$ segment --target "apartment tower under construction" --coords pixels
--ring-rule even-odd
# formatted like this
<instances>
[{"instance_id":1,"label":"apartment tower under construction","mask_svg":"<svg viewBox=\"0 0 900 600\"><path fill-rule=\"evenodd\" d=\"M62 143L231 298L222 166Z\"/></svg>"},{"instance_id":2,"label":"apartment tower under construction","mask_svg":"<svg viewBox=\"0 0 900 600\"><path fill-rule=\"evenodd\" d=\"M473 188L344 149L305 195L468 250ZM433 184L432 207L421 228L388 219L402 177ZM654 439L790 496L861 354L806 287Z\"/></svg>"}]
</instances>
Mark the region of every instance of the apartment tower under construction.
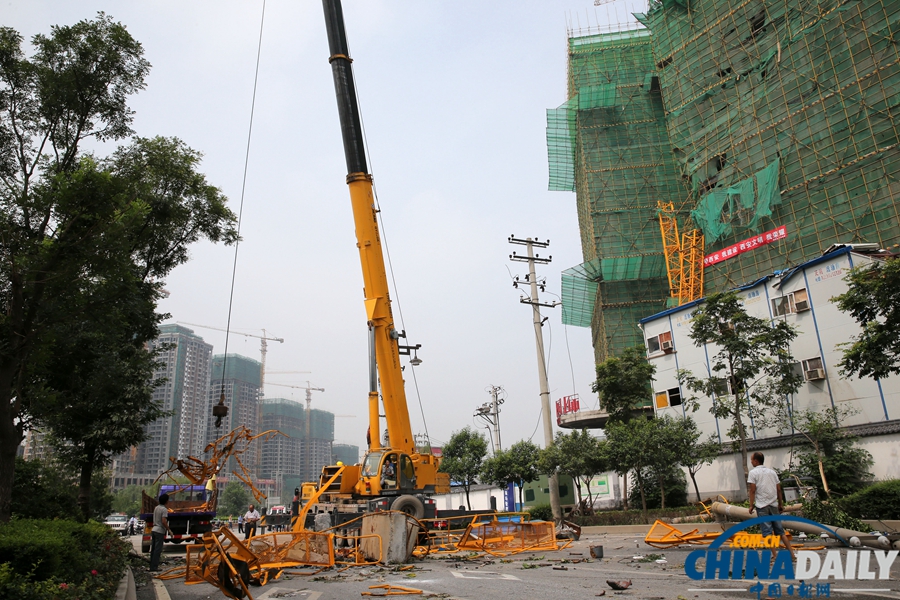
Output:
<instances>
[{"instance_id":1,"label":"apartment tower under construction","mask_svg":"<svg viewBox=\"0 0 900 600\"><path fill-rule=\"evenodd\" d=\"M575 190L584 262L563 272L563 320L568 324L592 327L597 360L643 342L637 320L677 303L672 276L672 246L665 247L666 217L683 232L695 231L701 263L696 273L680 272L679 277L701 284L700 295L734 287L807 261L836 243L875 243L888 249L900 242L900 127L900 2L893 0L653 0L630 28L604 32L570 32L567 100L561 107L547 111L551 190ZM681 246L682 264L694 266Z\"/></svg>"}]
</instances>

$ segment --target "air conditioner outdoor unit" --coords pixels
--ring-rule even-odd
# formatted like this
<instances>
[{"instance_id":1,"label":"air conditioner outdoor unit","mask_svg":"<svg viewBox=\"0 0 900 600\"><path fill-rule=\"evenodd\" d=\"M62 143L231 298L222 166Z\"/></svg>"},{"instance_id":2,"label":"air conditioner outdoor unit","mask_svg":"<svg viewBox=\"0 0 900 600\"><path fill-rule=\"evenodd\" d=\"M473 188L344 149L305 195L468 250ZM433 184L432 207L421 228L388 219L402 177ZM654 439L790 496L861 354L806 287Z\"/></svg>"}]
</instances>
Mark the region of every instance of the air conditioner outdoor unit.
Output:
<instances>
[{"instance_id":1,"label":"air conditioner outdoor unit","mask_svg":"<svg viewBox=\"0 0 900 600\"><path fill-rule=\"evenodd\" d=\"M810 369L805 372L805 378L807 381L814 380L820 380L825 378L825 374L824 369Z\"/></svg>"},{"instance_id":2,"label":"air conditioner outdoor unit","mask_svg":"<svg viewBox=\"0 0 900 600\"><path fill-rule=\"evenodd\" d=\"M797 313L809 310L810 308L808 300L800 300L795 303L795 310Z\"/></svg>"},{"instance_id":3,"label":"air conditioner outdoor unit","mask_svg":"<svg viewBox=\"0 0 900 600\"><path fill-rule=\"evenodd\" d=\"M673 341L671 340L665 340L660 343L661 350L665 351L666 352L671 352L673 349Z\"/></svg>"}]
</instances>

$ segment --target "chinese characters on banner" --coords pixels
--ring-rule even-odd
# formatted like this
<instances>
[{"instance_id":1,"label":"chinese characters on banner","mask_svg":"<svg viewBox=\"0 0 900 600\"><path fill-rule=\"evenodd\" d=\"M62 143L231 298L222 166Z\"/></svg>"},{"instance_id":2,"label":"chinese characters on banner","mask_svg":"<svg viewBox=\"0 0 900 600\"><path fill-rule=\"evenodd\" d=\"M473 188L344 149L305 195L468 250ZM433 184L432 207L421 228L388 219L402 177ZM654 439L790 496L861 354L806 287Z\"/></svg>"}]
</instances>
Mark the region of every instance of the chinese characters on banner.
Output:
<instances>
[{"instance_id":1,"label":"chinese characters on banner","mask_svg":"<svg viewBox=\"0 0 900 600\"><path fill-rule=\"evenodd\" d=\"M566 396L556 401L556 411L557 421L559 424L559 419L561 415L579 411L580 409L580 400L578 395L574 395L570 396Z\"/></svg>"},{"instance_id":2,"label":"chinese characters on banner","mask_svg":"<svg viewBox=\"0 0 900 600\"><path fill-rule=\"evenodd\" d=\"M777 228L747 239L716 252L707 255L704 259L704 268L712 265L734 257L738 255L761 246L786 238L786 226L783 225Z\"/></svg>"}]
</instances>

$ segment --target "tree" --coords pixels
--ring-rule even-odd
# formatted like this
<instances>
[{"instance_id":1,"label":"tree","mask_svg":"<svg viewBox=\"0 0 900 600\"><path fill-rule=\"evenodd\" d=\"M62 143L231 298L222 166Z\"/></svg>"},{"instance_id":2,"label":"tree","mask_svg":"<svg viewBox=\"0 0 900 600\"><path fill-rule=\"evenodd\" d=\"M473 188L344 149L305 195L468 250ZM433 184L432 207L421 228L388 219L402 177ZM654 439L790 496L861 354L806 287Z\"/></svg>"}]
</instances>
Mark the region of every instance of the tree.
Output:
<instances>
[{"instance_id":1,"label":"tree","mask_svg":"<svg viewBox=\"0 0 900 600\"><path fill-rule=\"evenodd\" d=\"M710 358L711 370L706 378L698 377L689 371L679 371L678 380L692 391L713 399L710 412L718 418L730 418L733 424L727 432L731 439L738 441L742 457L745 480L749 472L745 418L752 411L757 424L771 423L770 417L787 396L797 391L803 378L794 371L794 360L788 347L798 333L784 321L773 322L749 315L744 308L740 297L732 291L710 295L694 312L690 336L697 347L707 344L717 353ZM695 397L688 401L696 409L698 405Z\"/></svg>"},{"instance_id":2,"label":"tree","mask_svg":"<svg viewBox=\"0 0 900 600\"><path fill-rule=\"evenodd\" d=\"M77 481L70 471L53 459L45 460L26 460L16 457L16 474L10 511L18 518L29 519L73 519L78 513L78 488ZM91 504L94 509L90 517L101 520L109 515L113 508L113 496L108 489L109 471L97 470L94 475Z\"/></svg>"},{"instance_id":3,"label":"tree","mask_svg":"<svg viewBox=\"0 0 900 600\"><path fill-rule=\"evenodd\" d=\"M892 374L900 374L900 261L890 259L853 269L846 278L848 291L831 299L842 311L848 312L861 327L861 334L851 337L851 342L843 344L843 357L839 364L841 374L846 377L854 375L880 380Z\"/></svg>"},{"instance_id":4,"label":"tree","mask_svg":"<svg viewBox=\"0 0 900 600\"><path fill-rule=\"evenodd\" d=\"M149 68L141 47L122 26L100 12L96 19L67 27L54 27L51 36L34 36L35 55L29 60L23 56L21 36L9 27L0 30L0 309L0 523L9 519L16 449L26 429L42 419L61 426L67 411L81 410L94 431L56 431L56 438L84 450L75 463L91 467L82 471L82 483L89 487L90 471L124 443L121 439L105 449L82 444L84 437L98 439L117 426L139 430L135 420L121 419L121 411L87 413L96 407L116 406L113 396L99 404L89 397L89 387L98 381L90 369L109 364L127 375L117 396L137 399L144 393L131 388L146 386L147 359L134 349L156 336L156 327L163 315L153 314L164 276L187 259L187 245L201 238L230 243L237 239L234 214L226 208L224 197L195 170L200 155L175 139L139 139L103 161L80 153L80 143L86 139L119 140L130 136L133 114L126 105L127 97L143 88ZM72 356L70 335L85 340L103 340L102 349L84 358ZM78 373L62 375L59 366L78 368ZM132 413L138 420L154 417L151 412Z\"/></svg>"},{"instance_id":5,"label":"tree","mask_svg":"<svg viewBox=\"0 0 900 600\"><path fill-rule=\"evenodd\" d=\"M657 426L653 418L638 418L627 422L611 422L606 425L607 442L605 449L606 458L611 468L620 475L624 475L630 471L634 471L639 490L645 519L647 518L647 501L645 487L645 480L646 470L656 463L660 448L655 437Z\"/></svg>"},{"instance_id":6,"label":"tree","mask_svg":"<svg viewBox=\"0 0 900 600\"><path fill-rule=\"evenodd\" d=\"M697 498L697 502L701 501L698 485L696 481L696 473L704 466L713 462L721 452L721 445L715 437L711 436L705 441L700 441L701 434L695 421L689 415L681 419L672 420L672 442L677 462L687 470L693 484Z\"/></svg>"},{"instance_id":7,"label":"tree","mask_svg":"<svg viewBox=\"0 0 900 600\"><path fill-rule=\"evenodd\" d=\"M626 422L639 416L636 410L652 401L652 381L656 366L648 361L644 347L639 346L625 349L620 357L611 357L596 366L597 379L592 385L592 391L599 394L601 407L609 414L609 420L615 422ZM629 504L628 493L628 471L619 474L623 477L623 488L626 492L623 499L626 510Z\"/></svg>"},{"instance_id":8,"label":"tree","mask_svg":"<svg viewBox=\"0 0 900 600\"><path fill-rule=\"evenodd\" d=\"M832 492L845 495L857 492L865 480L873 478L869 470L873 463L872 455L863 448L856 447L857 438L846 432L840 425L847 417L856 413L854 408L842 407L829 407L822 410L807 409L793 414L793 429L801 435L804 442L794 455L798 463L797 474L819 481L821 485L816 485L820 497L824 495L830 498Z\"/></svg>"},{"instance_id":9,"label":"tree","mask_svg":"<svg viewBox=\"0 0 900 600\"><path fill-rule=\"evenodd\" d=\"M593 477L608 469L604 454L603 443L584 429L572 431L568 433L557 432L554 444L541 452L539 466L542 472L560 472L570 476L575 484L579 509L582 514L590 514L593 509L593 499L590 489L590 482ZM582 486L586 487L588 499L584 500L582 492Z\"/></svg>"},{"instance_id":10,"label":"tree","mask_svg":"<svg viewBox=\"0 0 900 600\"><path fill-rule=\"evenodd\" d=\"M484 460L487 454L487 442L483 435L468 427L453 433L449 442L442 448L443 455L440 470L450 475L451 481L461 485L465 490L467 506L471 511L470 489L482 472Z\"/></svg>"},{"instance_id":11,"label":"tree","mask_svg":"<svg viewBox=\"0 0 900 600\"><path fill-rule=\"evenodd\" d=\"M508 450L498 452L492 457L485 460L482 466L481 481L494 484L504 490L511 484L517 486L519 491L519 505L525 505L522 497L524 484L537 480L539 475L538 468L538 460L541 452L540 448L529 440L522 440L512 445Z\"/></svg>"},{"instance_id":12,"label":"tree","mask_svg":"<svg viewBox=\"0 0 900 600\"><path fill-rule=\"evenodd\" d=\"M149 488L135 484L131 484L120 490L113 493L112 504L112 510L113 512L126 514L130 516L135 516L140 514L142 505L142 491L146 489L149 496L153 497L157 497L159 484L155 484Z\"/></svg>"},{"instance_id":13,"label":"tree","mask_svg":"<svg viewBox=\"0 0 900 600\"><path fill-rule=\"evenodd\" d=\"M243 483L235 480L227 483L223 489L217 505L217 513L221 515L243 515L252 501L252 497L249 491Z\"/></svg>"},{"instance_id":14,"label":"tree","mask_svg":"<svg viewBox=\"0 0 900 600\"><path fill-rule=\"evenodd\" d=\"M621 356L609 358L596 366L597 379L592 385L592 391L599 394L601 408L609 414L609 419L613 421L625 421L631 419L635 409L645 406L652 398L652 379L657 367L648 361L644 347L632 347L624 350Z\"/></svg>"}]
</instances>

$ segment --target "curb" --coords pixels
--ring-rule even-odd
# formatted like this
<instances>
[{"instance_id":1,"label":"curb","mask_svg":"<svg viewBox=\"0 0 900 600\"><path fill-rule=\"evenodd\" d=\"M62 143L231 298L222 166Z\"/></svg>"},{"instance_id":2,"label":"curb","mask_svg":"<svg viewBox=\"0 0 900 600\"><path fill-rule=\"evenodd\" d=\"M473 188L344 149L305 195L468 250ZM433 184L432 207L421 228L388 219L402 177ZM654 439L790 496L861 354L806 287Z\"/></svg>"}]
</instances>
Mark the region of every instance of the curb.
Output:
<instances>
[{"instance_id":1,"label":"curb","mask_svg":"<svg viewBox=\"0 0 900 600\"><path fill-rule=\"evenodd\" d=\"M134 576L130 566L128 566L120 582L115 595L115 600L136 600L136 588Z\"/></svg>"}]
</instances>

